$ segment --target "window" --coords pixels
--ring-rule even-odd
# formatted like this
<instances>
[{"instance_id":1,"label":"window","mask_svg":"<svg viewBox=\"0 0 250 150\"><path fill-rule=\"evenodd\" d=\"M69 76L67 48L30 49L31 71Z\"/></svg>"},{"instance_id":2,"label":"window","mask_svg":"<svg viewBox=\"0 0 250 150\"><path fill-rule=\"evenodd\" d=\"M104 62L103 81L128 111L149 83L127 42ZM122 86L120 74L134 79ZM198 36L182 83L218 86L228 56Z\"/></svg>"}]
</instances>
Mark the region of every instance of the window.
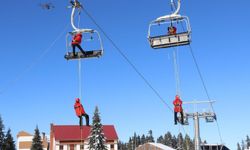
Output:
<instances>
[{"instance_id":1,"label":"window","mask_svg":"<svg viewBox=\"0 0 250 150\"><path fill-rule=\"evenodd\" d=\"M114 144L111 144L110 147L111 150L114 150Z\"/></svg>"},{"instance_id":2,"label":"window","mask_svg":"<svg viewBox=\"0 0 250 150\"><path fill-rule=\"evenodd\" d=\"M84 150L84 145L80 145L80 150Z\"/></svg>"},{"instance_id":3,"label":"window","mask_svg":"<svg viewBox=\"0 0 250 150\"><path fill-rule=\"evenodd\" d=\"M59 150L63 150L64 146L62 145L60 145L59 148Z\"/></svg>"}]
</instances>

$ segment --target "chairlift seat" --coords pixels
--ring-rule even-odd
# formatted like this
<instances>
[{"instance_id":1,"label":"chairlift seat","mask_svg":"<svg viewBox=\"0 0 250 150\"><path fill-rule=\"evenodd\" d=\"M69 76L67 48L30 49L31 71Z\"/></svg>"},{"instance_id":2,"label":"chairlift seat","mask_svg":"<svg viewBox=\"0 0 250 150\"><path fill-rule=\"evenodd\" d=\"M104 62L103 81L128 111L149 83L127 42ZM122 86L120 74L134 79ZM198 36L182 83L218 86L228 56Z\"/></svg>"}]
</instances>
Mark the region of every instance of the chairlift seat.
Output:
<instances>
[{"instance_id":1,"label":"chairlift seat","mask_svg":"<svg viewBox=\"0 0 250 150\"><path fill-rule=\"evenodd\" d=\"M186 45L190 44L190 37L189 32L181 32L183 33L178 33L174 35L163 35L151 37L149 37L150 44L152 48L157 49L162 48L166 48L178 46Z\"/></svg>"},{"instance_id":2,"label":"chairlift seat","mask_svg":"<svg viewBox=\"0 0 250 150\"><path fill-rule=\"evenodd\" d=\"M189 125L188 118L184 112L183 117L184 117L183 120L183 124L181 125ZM181 124L181 116L179 114L177 117L177 121Z\"/></svg>"},{"instance_id":3,"label":"chairlift seat","mask_svg":"<svg viewBox=\"0 0 250 150\"><path fill-rule=\"evenodd\" d=\"M85 51L85 54L84 54L81 52L76 52L76 56L73 55L73 52L69 52L64 56L66 60L82 59L91 58L98 57L98 58L102 56L103 52L103 50L93 50L91 51Z\"/></svg>"},{"instance_id":4,"label":"chairlift seat","mask_svg":"<svg viewBox=\"0 0 250 150\"><path fill-rule=\"evenodd\" d=\"M214 120L214 117L205 117L206 122L209 123L214 122L215 118Z\"/></svg>"}]
</instances>

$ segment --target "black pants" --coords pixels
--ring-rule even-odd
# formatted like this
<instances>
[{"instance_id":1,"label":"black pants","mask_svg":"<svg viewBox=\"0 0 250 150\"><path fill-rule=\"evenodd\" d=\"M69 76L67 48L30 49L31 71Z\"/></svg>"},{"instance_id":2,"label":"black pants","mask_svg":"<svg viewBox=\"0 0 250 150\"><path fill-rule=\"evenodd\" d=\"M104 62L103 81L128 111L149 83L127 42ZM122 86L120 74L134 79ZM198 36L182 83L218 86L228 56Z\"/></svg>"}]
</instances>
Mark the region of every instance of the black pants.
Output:
<instances>
[{"instance_id":1,"label":"black pants","mask_svg":"<svg viewBox=\"0 0 250 150\"><path fill-rule=\"evenodd\" d=\"M79 125L82 126L82 117L84 116L86 121L86 125L89 126L89 115L88 114L84 114L81 116L79 116Z\"/></svg>"},{"instance_id":2,"label":"black pants","mask_svg":"<svg viewBox=\"0 0 250 150\"><path fill-rule=\"evenodd\" d=\"M75 49L76 46L83 54L85 54L84 50L82 48L79 44L72 44L73 54L75 56L76 56Z\"/></svg>"},{"instance_id":3,"label":"black pants","mask_svg":"<svg viewBox=\"0 0 250 150\"><path fill-rule=\"evenodd\" d=\"M179 112L174 112L174 121L176 125L178 120L177 113ZM180 112L181 116L181 124L184 124L184 120L183 111Z\"/></svg>"}]
</instances>

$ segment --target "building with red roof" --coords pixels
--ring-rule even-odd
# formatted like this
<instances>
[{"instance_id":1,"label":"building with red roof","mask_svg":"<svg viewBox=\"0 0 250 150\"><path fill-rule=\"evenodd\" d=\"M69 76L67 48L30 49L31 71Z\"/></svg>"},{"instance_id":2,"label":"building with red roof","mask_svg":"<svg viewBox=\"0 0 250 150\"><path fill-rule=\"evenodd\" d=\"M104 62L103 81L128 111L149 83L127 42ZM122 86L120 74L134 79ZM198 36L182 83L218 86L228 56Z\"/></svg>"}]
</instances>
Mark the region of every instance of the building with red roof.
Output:
<instances>
[{"instance_id":1,"label":"building with red roof","mask_svg":"<svg viewBox=\"0 0 250 150\"><path fill-rule=\"evenodd\" d=\"M82 131L79 125L57 125L51 124L50 135L50 150L88 150L88 138L90 134L91 128L92 127L86 126L82 126ZM112 125L103 125L103 132L106 139L106 143L108 150L118 150L118 136L116 132L115 127Z\"/></svg>"}]
</instances>

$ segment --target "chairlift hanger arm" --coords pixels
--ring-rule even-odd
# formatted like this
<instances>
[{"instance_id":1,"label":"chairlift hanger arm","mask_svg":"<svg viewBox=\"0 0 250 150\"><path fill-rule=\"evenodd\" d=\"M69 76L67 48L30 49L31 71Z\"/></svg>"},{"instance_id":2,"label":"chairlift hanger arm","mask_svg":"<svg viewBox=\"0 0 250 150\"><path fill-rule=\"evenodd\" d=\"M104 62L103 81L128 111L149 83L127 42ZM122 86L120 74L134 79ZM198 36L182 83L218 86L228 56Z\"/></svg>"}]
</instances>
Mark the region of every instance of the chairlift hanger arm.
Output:
<instances>
[{"instance_id":1,"label":"chairlift hanger arm","mask_svg":"<svg viewBox=\"0 0 250 150\"><path fill-rule=\"evenodd\" d=\"M70 2L72 5L71 21L71 25L74 30L80 32L79 30L81 30L75 26L74 21L74 17L76 9L80 9L78 10L82 9L82 5L81 4L78 0L73 0L75 1L71 0Z\"/></svg>"},{"instance_id":2,"label":"chairlift hanger arm","mask_svg":"<svg viewBox=\"0 0 250 150\"><path fill-rule=\"evenodd\" d=\"M170 20L176 18L176 17L180 17L179 13L181 5L181 0L178 0L177 4L177 8L176 9L172 14L168 15L162 16L156 19L155 22L160 22L170 19ZM171 5L174 5L174 0L171 0Z\"/></svg>"}]
</instances>

